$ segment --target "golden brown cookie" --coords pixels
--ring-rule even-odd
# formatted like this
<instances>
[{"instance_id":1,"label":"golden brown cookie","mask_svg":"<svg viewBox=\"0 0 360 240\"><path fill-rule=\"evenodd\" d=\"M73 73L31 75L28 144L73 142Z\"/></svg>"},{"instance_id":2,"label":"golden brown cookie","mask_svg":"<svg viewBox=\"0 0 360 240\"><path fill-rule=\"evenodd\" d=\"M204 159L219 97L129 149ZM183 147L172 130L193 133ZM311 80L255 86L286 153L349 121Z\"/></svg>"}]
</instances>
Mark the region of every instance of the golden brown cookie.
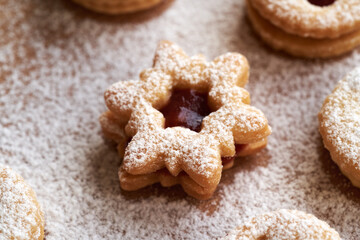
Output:
<instances>
[{"instance_id":1,"label":"golden brown cookie","mask_svg":"<svg viewBox=\"0 0 360 240\"><path fill-rule=\"evenodd\" d=\"M37 200L34 192L28 184L24 182L23 178L8 167L0 165L0 239L33 239L40 240L44 238L44 220L43 213Z\"/></svg>"},{"instance_id":2,"label":"golden brown cookie","mask_svg":"<svg viewBox=\"0 0 360 240\"><path fill-rule=\"evenodd\" d=\"M296 56L311 58L326 58L340 55L350 51L360 45L360 21L359 14L355 14L355 10L359 11L360 2L349 1L345 4L346 0L338 0L330 6L324 7L315 6L306 0L292 1L285 1L284 6L279 7L281 1L263 0L246 1L247 2L248 15L254 29L266 43L275 49L284 51ZM351 11L345 11L341 13L336 12L342 10L350 6ZM348 18L341 21L341 17L347 17ZM338 24L328 24L335 21ZM331 18L330 15L337 15ZM324 24L318 24L319 21Z\"/></svg>"},{"instance_id":3,"label":"golden brown cookie","mask_svg":"<svg viewBox=\"0 0 360 240\"><path fill-rule=\"evenodd\" d=\"M103 114L99 119L106 136L117 142L120 155L125 154L120 170L120 182L123 189L130 190L135 190L159 181L164 187L180 183L188 194L200 199L210 198L220 180L223 165L228 168L232 166L233 159L237 152L241 155L250 154L266 146L266 138L271 132L266 119L262 112L249 105L250 100L248 92L242 88L247 83L248 73L248 65L246 60L242 55L234 53L227 53L208 63L201 54L190 58L176 45L167 41L162 41L159 45L155 55L153 68L144 70L140 75L140 80L118 82L111 86L105 93L105 101L110 111Z\"/></svg>"},{"instance_id":4,"label":"golden brown cookie","mask_svg":"<svg viewBox=\"0 0 360 240\"><path fill-rule=\"evenodd\" d=\"M320 220L314 216L297 210L287 210L283 209L274 212L270 212L253 218L241 226L238 227L226 236L223 240L311 240L339 240L341 239L338 233L325 222Z\"/></svg>"},{"instance_id":5,"label":"golden brown cookie","mask_svg":"<svg viewBox=\"0 0 360 240\"><path fill-rule=\"evenodd\" d=\"M338 165L340 169L351 181L354 186L360 187L360 68L356 68L351 72L342 80L338 84L333 91L325 100L319 115L319 129L322 136L325 147L328 149L334 162Z\"/></svg>"},{"instance_id":6,"label":"golden brown cookie","mask_svg":"<svg viewBox=\"0 0 360 240\"><path fill-rule=\"evenodd\" d=\"M262 17L266 19L279 28L288 33L303 37L320 38L318 39L329 38L336 38L360 29L360 2L357 0L251 0L252 5Z\"/></svg>"},{"instance_id":7,"label":"golden brown cookie","mask_svg":"<svg viewBox=\"0 0 360 240\"><path fill-rule=\"evenodd\" d=\"M75 2L91 10L102 13L109 14L118 14L134 12L144 10L152 7L160 3L163 0L72 0Z\"/></svg>"}]
</instances>

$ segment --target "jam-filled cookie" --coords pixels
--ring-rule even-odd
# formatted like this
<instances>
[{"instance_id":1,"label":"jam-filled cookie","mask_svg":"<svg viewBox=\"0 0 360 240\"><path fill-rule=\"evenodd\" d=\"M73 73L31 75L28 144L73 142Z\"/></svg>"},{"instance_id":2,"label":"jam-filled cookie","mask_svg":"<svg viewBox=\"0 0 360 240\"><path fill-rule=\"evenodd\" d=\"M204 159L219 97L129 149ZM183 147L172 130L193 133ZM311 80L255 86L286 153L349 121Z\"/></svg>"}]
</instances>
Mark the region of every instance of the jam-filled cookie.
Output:
<instances>
[{"instance_id":1,"label":"jam-filled cookie","mask_svg":"<svg viewBox=\"0 0 360 240\"><path fill-rule=\"evenodd\" d=\"M338 165L340 169L351 181L354 186L360 187L360 68L357 68L351 72L342 80L338 84L330 95L325 100L319 114L319 129L322 136L324 145L329 151L334 162Z\"/></svg>"},{"instance_id":2,"label":"jam-filled cookie","mask_svg":"<svg viewBox=\"0 0 360 240\"><path fill-rule=\"evenodd\" d=\"M312 58L326 58L336 56L350 51L360 45L360 1L356 0L247 0L248 16L255 30L265 42L275 49L282 50L296 56Z\"/></svg>"},{"instance_id":3,"label":"jam-filled cookie","mask_svg":"<svg viewBox=\"0 0 360 240\"><path fill-rule=\"evenodd\" d=\"M296 240L341 240L340 235L325 222L320 220L314 216L297 210L288 210L282 209L277 211L264 214L253 218L241 226L238 227L227 235L223 240Z\"/></svg>"},{"instance_id":4,"label":"jam-filled cookie","mask_svg":"<svg viewBox=\"0 0 360 240\"><path fill-rule=\"evenodd\" d=\"M113 84L105 93L105 101L109 111L104 113L99 119L105 136L117 142L119 154L124 156L119 172L120 183L122 188L126 190L136 190L159 181L164 186L171 186L179 183L189 195L199 199L206 199L212 196L220 180L222 169L232 167L235 156L243 156L253 153L266 146L266 138L271 132L266 118L261 111L249 105L250 101L249 93L242 87L247 83L249 66L245 57L236 53L227 53L208 63L201 54L190 58L176 45L168 41L161 41L155 55L153 68L144 70L140 75L140 80L124 81Z\"/></svg>"},{"instance_id":5,"label":"jam-filled cookie","mask_svg":"<svg viewBox=\"0 0 360 240\"><path fill-rule=\"evenodd\" d=\"M0 165L0 239L32 239L40 240L44 238L44 220L43 213L37 200L34 192L28 184L24 182L23 178L8 167Z\"/></svg>"},{"instance_id":6,"label":"jam-filled cookie","mask_svg":"<svg viewBox=\"0 0 360 240\"><path fill-rule=\"evenodd\" d=\"M164 0L72 0L75 2L91 10L102 13L107 14L118 14L134 12L144 10L152 7L158 4Z\"/></svg>"}]
</instances>

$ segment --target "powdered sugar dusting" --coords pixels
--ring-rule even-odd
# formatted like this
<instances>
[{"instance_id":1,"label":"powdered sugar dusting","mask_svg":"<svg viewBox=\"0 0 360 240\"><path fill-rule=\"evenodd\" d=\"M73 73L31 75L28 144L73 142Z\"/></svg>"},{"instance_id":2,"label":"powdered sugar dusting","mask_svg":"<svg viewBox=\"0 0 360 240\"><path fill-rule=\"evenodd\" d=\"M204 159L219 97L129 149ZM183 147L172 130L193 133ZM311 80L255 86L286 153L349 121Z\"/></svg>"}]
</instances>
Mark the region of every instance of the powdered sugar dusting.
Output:
<instances>
[{"instance_id":1,"label":"powdered sugar dusting","mask_svg":"<svg viewBox=\"0 0 360 240\"><path fill-rule=\"evenodd\" d=\"M338 231L343 239L358 239L360 232L358 221L360 214L359 192L340 172L325 149L318 131L317 114L325 98L332 90L336 83L360 62L359 49L343 57L327 61L306 61L285 56L274 52L263 46L254 34L245 16L245 2L237 0L210 1L176 0L161 14L156 10L153 19L144 14L134 19L108 18L92 14L65 0L26 0L22 1L0 0L0 115L0 162L9 165L23 176L36 192L46 216L46 240L73 239L212 239L222 237L248 219L280 208L296 208L310 213L327 222ZM103 91L110 85L120 80L137 79L140 71L151 65L156 44L162 39L168 39L179 44L190 55L202 53L210 60L226 52L238 52L246 56L251 67L250 81L246 88L251 92L252 104L263 111L271 124L273 131L266 149L256 156L239 160L232 169L223 172L221 181L213 198L207 201L197 201L185 195L180 187L163 188L156 185L133 193L120 191L118 172L120 161L115 147L107 145L102 138L98 117L106 108L103 98Z\"/></svg>"},{"instance_id":2,"label":"powdered sugar dusting","mask_svg":"<svg viewBox=\"0 0 360 240\"><path fill-rule=\"evenodd\" d=\"M231 240L267 239L286 240L312 239L313 240L340 240L339 234L326 223L309 214L299 211L282 209L277 211L264 214L253 218L251 221L247 222L242 226L233 231L224 239Z\"/></svg>"},{"instance_id":3,"label":"powdered sugar dusting","mask_svg":"<svg viewBox=\"0 0 360 240\"><path fill-rule=\"evenodd\" d=\"M41 225L38 224L41 222L38 207L34 202L28 185L23 180L21 177L8 167L2 166L0 164L0 239L38 239L41 234Z\"/></svg>"},{"instance_id":4,"label":"powdered sugar dusting","mask_svg":"<svg viewBox=\"0 0 360 240\"><path fill-rule=\"evenodd\" d=\"M344 161L351 161L352 165L360 171L360 68L356 68L343 79L339 83L331 95L330 94L325 103L320 114L324 117L320 124L326 130L326 137L332 143L340 154L345 156Z\"/></svg>"},{"instance_id":5,"label":"powdered sugar dusting","mask_svg":"<svg viewBox=\"0 0 360 240\"><path fill-rule=\"evenodd\" d=\"M349 74L344 81L345 82L343 87L348 91L354 92L355 96L354 96L357 101L359 99L360 85L360 68L356 68L351 72Z\"/></svg>"},{"instance_id":6,"label":"powdered sugar dusting","mask_svg":"<svg viewBox=\"0 0 360 240\"><path fill-rule=\"evenodd\" d=\"M218 146L215 141L202 135L199 136L194 132L187 129L179 128L169 128L165 129L160 129L149 132L142 132L136 135L135 136L127 148L124 160L124 169L130 173L137 174L143 174L156 171L162 167L162 161L164 161L167 168L176 177L182 169L184 164L186 164L185 169L197 169L198 173L206 178L211 178L214 172L221 168L219 162L220 156L218 152Z\"/></svg>"},{"instance_id":7,"label":"powdered sugar dusting","mask_svg":"<svg viewBox=\"0 0 360 240\"><path fill-rule=\"evenodd\" d=\"M252 2L262 15L276 25L286 31L297 35L321 38L337 37L346 33L353 32L359 28L360 20L360 3L356 0L337 0L331 5L324 7L320 7L312 4L307 0L253 0Z\"/></svg>"}]
</instances>

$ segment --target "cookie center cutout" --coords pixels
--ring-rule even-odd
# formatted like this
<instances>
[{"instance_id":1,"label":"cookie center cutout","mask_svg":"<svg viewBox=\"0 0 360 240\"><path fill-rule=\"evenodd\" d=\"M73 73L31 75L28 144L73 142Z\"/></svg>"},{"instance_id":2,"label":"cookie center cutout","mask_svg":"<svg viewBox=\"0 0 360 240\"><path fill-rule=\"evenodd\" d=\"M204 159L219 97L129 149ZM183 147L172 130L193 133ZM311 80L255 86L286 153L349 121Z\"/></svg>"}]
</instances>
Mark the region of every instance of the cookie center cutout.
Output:
<instances>
[{"instance_id":1,"label":"cookie center cutout","mask_svg":"<svg viewBox=\"0 0 360 240\"><path fill-rule=\"evenodd\" d=\"M173 91L168 103L165 107L160 110L165 118L165 128L179 126L187 128L200 133L202 120L212 112L207 104L208 100L208 93L202 93L192 89L180 90L178 89ZM222 165L230 164L241 151L245 148L246 144L235 144L236 153L235 156L227 157L222 157Z\"/></svg>"},{"instance_id":2,"label":"cookie center cutout","mask_svg":"<svg viewBox=\"0 0 360 240\"><path fill-rule=\"evenodd\" d=\"M309 0L307 1L314 5L322 7L331 5L332 4L337 0Z\"/></svg>"},{"instance_id":3,"label":"cookie center cutout","mask_svg":"<svg viewBox=\"0 0 360 240\"><path fill-rule=\"evenodd\" d=\"M173 91L168 104L164 108L160 110L163 114L165 118L165 127L172 127L179 126L191 129L192 130L198 132L201 130L201 125L202 121L205 117L211 113L211 111L207 103L208 99L208 93L202 93L192 89L188 89L182 90L178 89Z\"/></svg>"}]
</instances>

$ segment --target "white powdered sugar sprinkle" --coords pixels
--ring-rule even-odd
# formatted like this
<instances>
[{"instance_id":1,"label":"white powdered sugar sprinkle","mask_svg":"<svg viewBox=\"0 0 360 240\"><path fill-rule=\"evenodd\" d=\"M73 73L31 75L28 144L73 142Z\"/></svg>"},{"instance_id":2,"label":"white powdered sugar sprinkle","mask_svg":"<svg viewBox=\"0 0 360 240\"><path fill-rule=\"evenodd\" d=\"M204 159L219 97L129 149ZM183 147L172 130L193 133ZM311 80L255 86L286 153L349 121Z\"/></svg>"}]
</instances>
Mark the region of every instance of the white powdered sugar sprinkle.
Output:
<instances>
[{"instance_id":1,"label":"white powdered sugar sprinkle","mask_svg":"<svg viewBox=\"0 0 360 240\"><path fill-rule=\"evenodd\" d=\"M224 239L229 240L246 240L253 239L286 240L340 240L340 238L336 231L330 228L328 224L318 219L312 215L296 210L291 210L281 209L274 212L266 213L262 215L254 217L251 221L246 222L244 225L233 231Z\"/></svg>"},{"instance_id":2,"label":"white powdered sugar sprinkle","mask_svg":"<svg viewBox=\"0 0 360 240\"><path fill-rule=\"evenodd\" d=\"M253 0L256 5L264 7L261 11L265 10L273 14L274 23L278 25L284 25L288 24L294 28L292 31L296 28L303 30L306 29L310 30L314 33L320 34L323 32L324 36L326 36L325 32L330 30L335 32L338 31L343 31L345 28L349 33L349 29L354 32L353 26L358 26L360 21L360 5L358 0L337 0L333 3L324 7L320 7L307 0ZM275 21L276 17L278 21ZM295 34L297 32L291 32Z\"/></svg>"},{"instance_id":3,"label":"white powdered sugar sprinkle","mask_svg":"<svg viewBox=\"0 0 360 240\"><path fill-rule=\"evenodd\" d=\"M345 90L353 92L355 94L354 98L357 100L359 99L360 87L360 67L359 67L350 72L349 74L344 81L345 82L344 87Z\"/></svg>"},{"instance_id":4,"label":"white powdered sugar sprinkle","mask_svg":"<svg viewBox=\"0 0 360 240\"><path fill-rule=\"evenodd\" d=\"M31 193L29 190L29 186L25 183L21 177L8 167L0 165L0 239L17 239L22 240L29 239L34 236L36 240L40 237L41 231L40 226L37 226L39 219L37 219L38 209L31 197Z\"/></svg>"},{"instance_id":5,"label":"white powdered sugar sprinkle","mask_svg":"<svg viewBox=\"0 0 360 240\"><path fill-rule=\"evenodd\" d=\"M345 161L351 161L356 168L360 170L360 68L357 68L350 72L344 79L340 81L335 90L330 95L321 112L324 117L324 121L320 124L327 130L327 136L333 143L337 151L346 156Z\"/></svg>"}]
</instances>

